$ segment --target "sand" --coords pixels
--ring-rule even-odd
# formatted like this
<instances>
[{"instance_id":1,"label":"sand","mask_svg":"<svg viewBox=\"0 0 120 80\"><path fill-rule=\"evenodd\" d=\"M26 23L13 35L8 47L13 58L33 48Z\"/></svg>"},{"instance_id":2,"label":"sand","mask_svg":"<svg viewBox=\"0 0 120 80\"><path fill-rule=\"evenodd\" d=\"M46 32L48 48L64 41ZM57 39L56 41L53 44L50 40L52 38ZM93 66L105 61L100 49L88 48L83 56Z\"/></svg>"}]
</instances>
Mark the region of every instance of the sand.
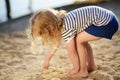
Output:
<instances>
[{"instance_id":1,"label":"sand","mask_svg":"<svg viewBox=\"0 0 120 80\"><path fill-rule=\"evenodd\" d=\"M41 74L41 69L45 56L49 50L49 48L47 47L41 47L41 45L37 40L34 47L35 48L31 48L31 39L27 37L26 30L10 32L11 33L0 33L0 80L120 80L120 28L119 30L114 36L112 40L102 39L97 41L91 42L90 43L92 46L94 54L95 62L99 67L99 69L93 72L89 73L89 74L88 78L67 78L64 73L65 73L65 71L71 67L72 67L72 65L67 55L67 52L63 41L59 49L56 53L54 57L52 58L51 63L49 69L45 71ZM120 19L120 15L118 14L119 19ZM34 50L34 54L33 52Z\"/></svg>"},{"instance_id":2,"label":"sand","mask_svg":"<svg viewBox=\"0 0 120 80\"><path fill-rule=\"evenodd\" d=\"M80 80L80 78L74 79L67 78L64 74L65 71L72 66L69 59L67 55L67 52L64 43L62 44L61 45L59 49L56 53L54 57L52 59L51 64L49 69L41 74L40 74L42 63L43 65L44 58L47 53L47 51L50 49L45 47L43 48L41 48L39 43L36 40L34 54L33 51L30 47L31 47L31 42L29 38L27 37L26 32L27 31L18 31L10 34L0 34L0 80ZM96 64L97 65L99 65L99 70L97 70L89 74L89 77L83 80L120 80L120 29L115 35L112 40L102 39L97 41L91 42L89 43L92 45L94 52L94 56Z\"/></svg>"}]
</instances>

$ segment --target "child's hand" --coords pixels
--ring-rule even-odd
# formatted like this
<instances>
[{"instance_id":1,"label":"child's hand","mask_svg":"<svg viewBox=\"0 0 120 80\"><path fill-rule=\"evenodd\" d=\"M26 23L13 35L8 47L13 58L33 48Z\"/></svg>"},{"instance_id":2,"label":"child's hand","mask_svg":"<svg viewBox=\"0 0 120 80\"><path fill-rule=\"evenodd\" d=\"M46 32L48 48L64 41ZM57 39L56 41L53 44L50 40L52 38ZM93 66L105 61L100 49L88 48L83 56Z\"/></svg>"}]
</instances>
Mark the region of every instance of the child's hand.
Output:
<instances>
[{"instance_id":1,"label":"child's hand","mask_svg":"<svg viewBox=\"0 0 120 80\"><path fill-rule=\"evenodd\" d=\"M44 70L45 72L49 67L49 63L44 63L40 72L40 76L43 72L44 74Z\"/></svg>"},{"instance_id":2,"label":"child's hand","mask_svg":"<svg viewBox=\"0 0 120 80\"><path fill-rule=\"evenodd\" d=\"M49 68L49 62L45 62L42 67L40 71L40 75L42 75L44 72L45 71Z\"/></svg>"},{"instance_id":3,"label":"child's hand","mask_svg":"<svg viewBox=\"0 0 120 80\"><path fill-rule=\"evenodd\" d=\"M45 70L49 68L49 62L45 62L43 65L42 70Z\"/></svg>"}]
</instances>

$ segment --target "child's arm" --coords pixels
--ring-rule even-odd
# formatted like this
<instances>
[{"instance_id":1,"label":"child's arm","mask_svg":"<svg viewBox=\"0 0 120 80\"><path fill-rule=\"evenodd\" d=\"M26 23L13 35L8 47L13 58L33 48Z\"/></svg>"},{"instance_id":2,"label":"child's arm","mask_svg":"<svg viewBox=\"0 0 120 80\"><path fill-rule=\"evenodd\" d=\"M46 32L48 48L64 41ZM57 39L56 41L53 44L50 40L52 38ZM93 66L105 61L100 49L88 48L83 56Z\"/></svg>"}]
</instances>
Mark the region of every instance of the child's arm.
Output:
<instances>
[{"instance_id":1,"label":"child's arm","mask_svg":"<svg viewBox=\"0 0 120 80\"><path fill-rule=\"evenodd\" d=\"M52 50L46 55L45 60L43 66L42 70L43 69L48 69L51 58L53 57L57 49L54 49Z\"/></svg>"},{"instance_id":2,"label":"child's arm","mask_svg":"<svg viewBox=\"0 0 120 80\"><path fill-rule=\"evenodd\" d=\"M45 58L44 64L43 65L42 70L47 69L48 69L50 62L51 59L54 55L58 48L60 44L60 42L58 42L55 47L52 47L52 50L49 51Z\"/></svg>"}]
</instances>

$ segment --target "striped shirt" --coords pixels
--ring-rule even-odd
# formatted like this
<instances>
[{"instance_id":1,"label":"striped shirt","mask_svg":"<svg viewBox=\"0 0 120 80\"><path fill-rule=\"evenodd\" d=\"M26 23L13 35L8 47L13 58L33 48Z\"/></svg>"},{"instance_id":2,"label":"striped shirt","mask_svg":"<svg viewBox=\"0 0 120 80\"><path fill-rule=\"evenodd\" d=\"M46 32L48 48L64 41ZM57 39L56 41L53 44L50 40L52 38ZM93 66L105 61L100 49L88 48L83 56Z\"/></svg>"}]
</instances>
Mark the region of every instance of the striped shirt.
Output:
<instances>
[{"instance_id":1,"label":"striped shirt","mask_svg":"<svg viewBox=\"0 0 120 80\"><path fill-rule=\"evenodd\" d=\"M64 19L64 29L62 33L62 36L66 43L67 41L67 43L73 38L74 38L77 33L81 32L91 25L93 24L97 26L102 26L108 24L113 17L113 12L103 8L96 6L88 6L80 8L79 8L72 11L68 12Z\"/></svg>"}]
</instances>

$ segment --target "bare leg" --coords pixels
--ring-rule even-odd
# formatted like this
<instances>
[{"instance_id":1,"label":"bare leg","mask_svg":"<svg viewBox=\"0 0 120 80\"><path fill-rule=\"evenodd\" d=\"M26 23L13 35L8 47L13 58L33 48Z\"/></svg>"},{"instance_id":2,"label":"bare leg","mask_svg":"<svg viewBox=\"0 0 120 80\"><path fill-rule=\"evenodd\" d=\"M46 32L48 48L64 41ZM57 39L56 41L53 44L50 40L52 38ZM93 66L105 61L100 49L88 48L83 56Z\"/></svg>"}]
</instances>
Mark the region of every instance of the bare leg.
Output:
<instances>
[{"instance_id":1,"label":"bare leg","mask_svg":"<svg viewBox=\"0 0 120 80\"><path fill-rule=\"evenodd\" d=\"M97 68L95 64L94 57L93 56L93 52L91 47L89 43L87 41L84 45L86 46L87 52L87 60L88 64L87 65L89 73L90 72L96 70Z\"/></svg>"},{"instance_id":2,"label":"bare leg","mask_svg":"<svg viewBox=\"0 0 120 80\"><path fill-rule=\"evenodd\" d=\"M88 65L90 64L90 67L95 65L94 62L93 56L91 48L88 44L88 40L89 41L99 40L101 38L93 36L89 34L84 31L80 33L79 33L76 38L77 51L79 55L79 58L80 62L79 60L80 64L80 71L78 77L80 75L82 77L87 77L88 75L87 64L86 66L87 60L88 62L89 60ZM91 56L89 58L86 56Z\"/></svg>"},{"instance_id":3,"label":"bare leg","mask_svg":"<svg viewBox=\"0 0 120 80\"><path fill-rule=\"evenodd\" d=\"M80 73L79 74L83 77L87 77L88 73L87 68L86 62L87 64L87 50L85 45L83 44L85 43L80 43L77 45L79 57L80 61L80 65L81 69L80 67Z\"/></svg>"},{"instance_id":4,"label":"bare leg","mask_svg":"<svg viewBox=\"0 0 120 80\"><path fill-rule=\"evenodd\" d=\"M79 68L80 69L78 56L75 44L75 40L73 38L69 43L68 45L67 43L67 48L69 59L70 57L71 62L73 65L73 69L68 70L67 73L71 75L79 72Z\"/></svg>"}]
</instances>

